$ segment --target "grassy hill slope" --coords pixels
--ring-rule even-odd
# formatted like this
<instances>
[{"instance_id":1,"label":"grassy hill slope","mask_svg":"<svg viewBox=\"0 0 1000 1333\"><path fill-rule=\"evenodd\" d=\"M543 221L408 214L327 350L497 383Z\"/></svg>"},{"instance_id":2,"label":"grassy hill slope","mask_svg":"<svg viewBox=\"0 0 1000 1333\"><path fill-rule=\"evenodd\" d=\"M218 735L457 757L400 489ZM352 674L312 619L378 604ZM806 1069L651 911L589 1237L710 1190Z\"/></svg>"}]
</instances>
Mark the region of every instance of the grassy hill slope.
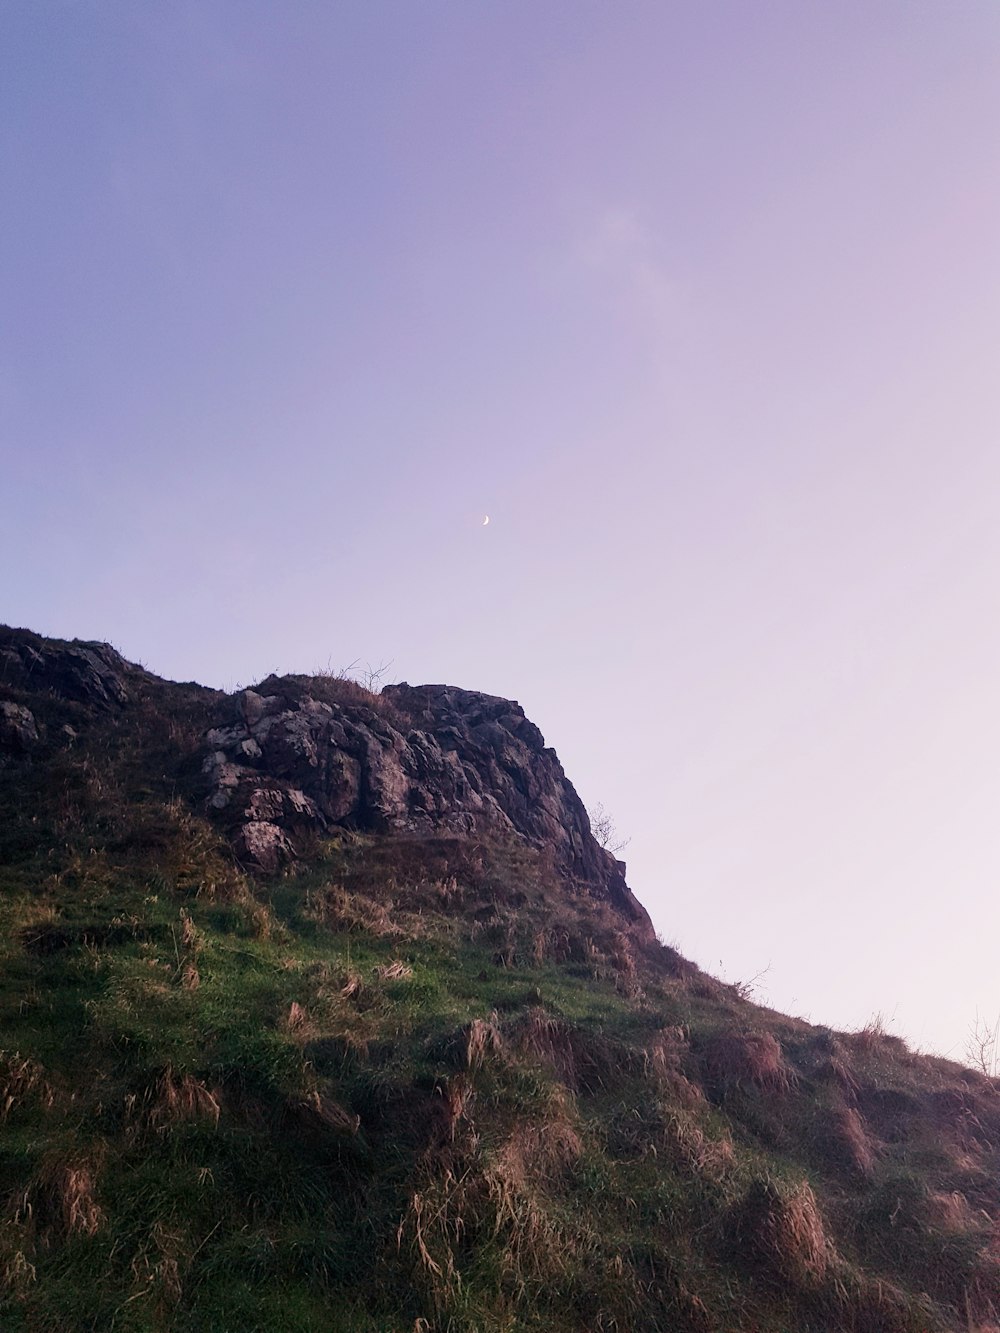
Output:
<instances>
[{"instance_id":1,"label":"grassy hill slope","mask_svg":"<svg viewBox=\"0 0 1000 1333\"><path fill-rule=\"evenodd\" d=\"M515 840L339 834L314 841L296 867L270 879L247 875L199 808L198 744L218 695L195 686L174 686L135 671L129 708L105 713L53 693L6 687L0 698L32 711L52 743L31 755L10 754L0 772L0 1328L15 1331L293 1330L297 1333L724 1330L875 1330L988 1329L1000 1304L1000 1095L993 1081L946 1061L917 1056L876 1028L843 1035L756 1007L661 945L640 945L610 908L561 881L541 854Z\"/></svg>"}]
</instances>

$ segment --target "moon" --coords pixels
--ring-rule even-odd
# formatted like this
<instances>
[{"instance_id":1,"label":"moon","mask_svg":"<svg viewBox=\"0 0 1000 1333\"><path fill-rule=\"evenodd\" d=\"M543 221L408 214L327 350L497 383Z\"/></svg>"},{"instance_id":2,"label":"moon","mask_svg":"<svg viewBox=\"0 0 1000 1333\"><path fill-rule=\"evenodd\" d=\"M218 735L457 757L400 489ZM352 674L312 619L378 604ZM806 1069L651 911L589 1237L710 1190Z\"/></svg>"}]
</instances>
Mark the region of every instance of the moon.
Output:
<instances>
[{"instance_id":1,"label":"moon","mask_svg":"<svg viewBox=\"0 0 1000 1333\"><path fill-rule=\"evenodd\" d=\"M490 517L488 514L483 517L482 526L487 526L490 522Z\"/></svg>"}]
</instances>

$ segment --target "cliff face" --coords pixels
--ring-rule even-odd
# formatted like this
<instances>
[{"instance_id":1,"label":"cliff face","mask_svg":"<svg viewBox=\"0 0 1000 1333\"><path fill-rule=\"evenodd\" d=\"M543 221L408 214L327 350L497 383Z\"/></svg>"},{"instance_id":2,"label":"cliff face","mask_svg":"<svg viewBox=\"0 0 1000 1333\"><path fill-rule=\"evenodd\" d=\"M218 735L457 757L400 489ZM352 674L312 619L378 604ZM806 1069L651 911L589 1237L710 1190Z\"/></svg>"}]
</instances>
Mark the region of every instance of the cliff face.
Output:
<instances>
[{"instance_id":1,"label":"cliff face","mask_svg":"<svg viewBox=\"0 0 1000 1333\"><path fill-rule=\"evenodd\" d=\"M623 865L594 840L584 807L555 754L515 701L443 685L393 685L376 696L349 681L307 676L274 677L230 697L203 690L204 722L198 744L205 810L226 835L242 865L270 874L294 858L301 835L343 828L362 832L468 836L513 835L548 854L558 875L575 888L610 903L643 940L654 938L649 918L626 884ZM8 755L37 753L72 740L74 725L47 726L34 699L62 699L97 717L120 716L124 723L139 693L169 715L176 687L129 663L107 644L48 641L22 631L6 631L0 646L0 684L11 697L0 705L0 746Z\"/></svg>"},{"instance_id":2,"label":"cliff face","mask_svg":"<svg viewBox=\"0 0 1000 1333\"><path fill-rule=\"evenodd\" d=\"M596 896L608 898L645 936L653 934L646 914L626 885L623 865L593 839L585 809L555 754L516 702L443 685L387 687L382 694L360 702L323 697L324 680L274 677L222 704L220 723L206 734L204 770L211 786L207 807L225 827L241 858L269 871L294 854L294 835L306 829L325 830L335 825L370 832L446 833L471 836L493 833L515 834L550 853L557 871Z\"/></svg>"}]
</instances>

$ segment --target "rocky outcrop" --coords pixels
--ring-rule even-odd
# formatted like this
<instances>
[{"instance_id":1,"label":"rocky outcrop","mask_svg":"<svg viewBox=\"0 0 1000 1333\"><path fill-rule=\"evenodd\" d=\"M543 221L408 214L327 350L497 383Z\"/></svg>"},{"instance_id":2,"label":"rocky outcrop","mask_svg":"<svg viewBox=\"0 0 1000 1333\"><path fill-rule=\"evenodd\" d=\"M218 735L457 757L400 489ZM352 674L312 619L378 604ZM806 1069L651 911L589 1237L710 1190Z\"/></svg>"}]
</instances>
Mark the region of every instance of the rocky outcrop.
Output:
<instances>
[{"instance_id":1,"label":"rocky outcrop","mask_svg":"<svg viewBox=\"0 0 1000 1333\"><path fill-rule=\"evenodd\" d=\"M27 753L39 744L39 735L34 715L27 707L11 702L0 702L0 750L6 749L18 753Z\"/></svg>"},{"instance_id":2,"label":"rocky outcrop","mask_svg":"<svg viewBox=\"0 0 1000 1333\"><path fill-rule=\"evenodd\" d=\"M155 732L161 746L178 714L198 751L203 806L246 867L271 874L302 853L310 835L336 829L447 837L514 836L545 852L556 872L571 885L613 905L645 939L654 937L649 918L626 885L623 866L592 835L587 813L552 749L515 701L444 685L393 685L376 695L348 680L300 676L270 677L255 688L225 697L199 686L163 682L103 643L50 640L27 631L0 626L0 767L37 766L56 751L89 744L97 734L108 744L142 751ZM189 751L176 755L176 777L192 799L198 800ZM156 763L171 768L169 744Z\"/></svg>"},{"instance_id":3,"label":"rocky outcrop","mask_svg":"<svg viewBox=\"0 0 1000 1333\"><path fill-rule=\"evenodd\" d=\"M372 832L446 833L470 836L486 833L513 833L548 851L559 873L599 897L605 897L646 935L653 932L646 914L626 885L623 865L593 839L585 809L556 756L516 702L444 685L387 687L379 696L369 695L348 683L298 677L273 678L230 699L217 727L207 733L203 770L209 784L207 808L225 828L242 858L264 870L273 872L292 852L296 834L340 826Z\"/></svg>"},{"instance_id":4,"label":"rocky outcrop","mask_svg":"<svg viewBox=\"0 0 1000 1333\"><path fill-rule=\"evenodd\" d=\"M75 641L70 643L44 639L25 631L3 630L0 639L0 685L20 690L51 691L59 697L105 709L121 707L129 701L130 695L125 683L131 667L116 650L104 643Z\"/></svg>"}]
</instances>

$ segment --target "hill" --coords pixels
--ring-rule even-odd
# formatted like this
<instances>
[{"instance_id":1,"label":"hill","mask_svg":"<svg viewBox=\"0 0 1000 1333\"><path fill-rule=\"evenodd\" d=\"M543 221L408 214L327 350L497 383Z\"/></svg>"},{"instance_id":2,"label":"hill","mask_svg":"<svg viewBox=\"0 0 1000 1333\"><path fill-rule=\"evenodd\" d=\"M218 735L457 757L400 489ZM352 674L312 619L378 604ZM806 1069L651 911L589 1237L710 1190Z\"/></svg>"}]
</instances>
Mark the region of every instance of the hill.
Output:
<instances>
[{"instance_id":1,"label":"hill","mask_svg":"<svg viewBox=\"0 0 1000 1333\"><path fill-rule=\"evenodd\" d=\"M161 680L102 644L58 641L0 628L0 1327L33 1332L291 1330L297 1333L440 1333L881 1330L903 1333L993 1327L1000 1300L1000 1089L989 1077L916 1053L877 1027L844 1035L760 1008L659 943L618 862L592 839L585 811L553 752L516 703L446 686L391 686L377 695L337 677L272 677L236 695Z\"/></svg>"}]
</instances>

